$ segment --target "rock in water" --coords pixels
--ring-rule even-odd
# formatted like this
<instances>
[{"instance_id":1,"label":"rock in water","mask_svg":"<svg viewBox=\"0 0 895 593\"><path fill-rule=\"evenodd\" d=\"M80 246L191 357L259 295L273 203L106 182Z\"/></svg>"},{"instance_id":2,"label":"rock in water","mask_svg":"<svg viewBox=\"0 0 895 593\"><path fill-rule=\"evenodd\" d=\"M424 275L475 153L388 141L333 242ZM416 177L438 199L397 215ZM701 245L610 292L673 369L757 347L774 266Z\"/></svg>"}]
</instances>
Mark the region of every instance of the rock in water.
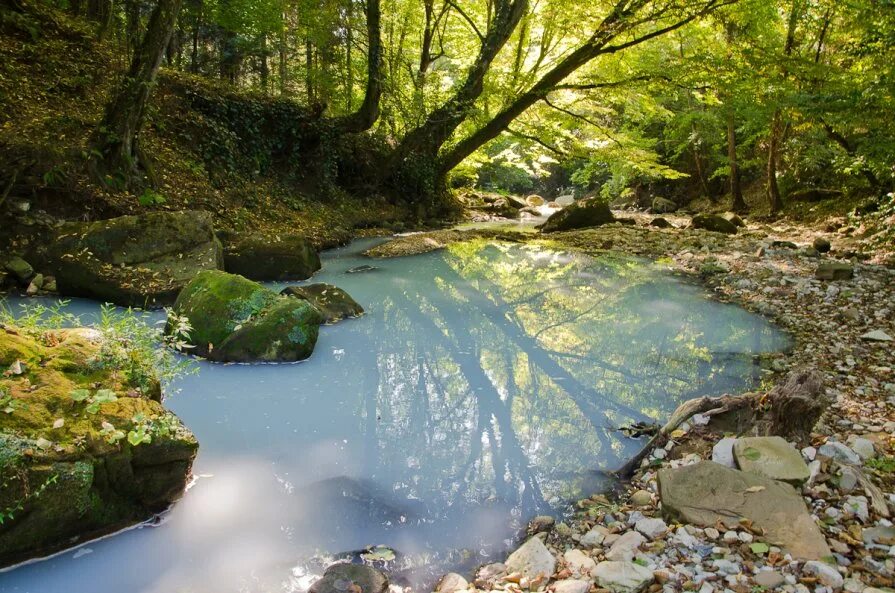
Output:
<instances>
[{"instance_id":1,"label":"rock in water","mask_svg":"<svg viewBox=\"0 0 895 593\"><path fill-rule=\"evenodd\" d=\"M319 256L307 239L301 235L287 234L267 237L256 234L238 238L229 234L221 233L224 246L224 268L227 272L241 275L252 280L264 281L283 280L303 280L308 278L321 267Z\"/></svg>"},{"instance_id":2,"label":"rock in water","mask_svg":"<svg viewBox=\"0 0 895 593\"><path fill-rule=\"evenodd\" d=\"M135 216L128 216L88 223L67 223L60 227L56 235L37 256L43 259L43 268L55 276L58 291L63 295L85 297L125 306L153 308L172 304L183 287L200 271L223 268L221 246L213 232L211 215L205 211L156 212Z\"/></svg>"},{"instance_id":3,"label":"rock in water","mask_svg":"<svg viewBox=\"0 0 895 593\"><path fill-rule=\"evenodd\" d=\"M455 593L459 591L464 591L469 587L469 583L462 575L455 573L448 573L441 578L434 589L435 593Z\"/></svg>"},{"instance_id":4,"label":"rock in water","mask_svg":"<svg viewBox=\"0 0 895 593\"><path fill-rule=\"evenodd\" d=\"M540 228L543 233L548 233L603 225L616 221L608 205L598 198L590 198L574 202L567 207L551 215L548 219Z\"/></svg>"},{"instance_id":5,"label":"rock in water","mask_svg":"<svg viewBox=\"0 0 895 593\"><path fill-rule=\"evenodd\" d=\"M705 527L714 527L719 520L732 529L738 525L741 518L751 520L755 526L764 530L767 541L780 546L797 558L815 560L831 554L824 538L808 512L800 495L789 485L758 475L731 469L712 462L703 462L675 469L661 469L658 474L659 492L666 518Z\"/></svg>"},{"instance_id":6,"label":"rock in water","mask_svg":"<svg viewBox=\"0 0 895 593\"><path fill-rule=\"evenodd\" d=\"M691 222L691 226L696 229L700 229L727 234L737 234L737 226L733 223L721 216L713 214L700 213L692 217Z\"/></svg>"},{"instance_id":7,"label":"rock in water","mask_svg":"<svg viewBox=\"0 0 895 593\"><path fill-rule=\"evenodd\" d=\"M769 437L749 437L737 439L733 447L734 457L739 468L744 471L761 475L772 479L784 481L797 486L802 484L809 478L810 472L800 453L784 439L778 436Z\"/></svg>"},{"instance_id":8,"label":"rock in water","mask_svg":"<svg viewBox=\"0 0 895 593\"><path fill-rule=\"evenodd\" d=\"M525 200L528 206L534 207L536 208L542 206L546 204L546 200L538 194L533 194L526 197Z\"/></svg>"},{"instance_id":9,"label":"rock in water","mask_svg":"<svg viewBox=\"0 0 895 593\"><path fill-rule=\"evenodd\" d=\"M318 580L309 588L308 593L386 593L389 589L389 581L386 575L369 565L341 563L330 566L324 573L323 577Z\"/></svg>"},{"instance_id":10,"label":"rock in water","mask_svg":"<svg viewBox=\"0 0 895 593\"><path fill-rule=\"evenodd\" d=\"M595 579L598 585L615 593L638 593L652 583L654 578L652 570L648 568L632 562L616 561L603 561L598 564L595 570Z\"/></svg>"},{"instance_id":11,"label":"rock in water","mask_svg":"<svg viewBox=\"0 0 895 593\"><path fill-rule=\"evenodd\" d=\"M556 560L539 537L532 537L508 557L506 565L510 572L520 572L523 576L534 578L540 575L549 577L555 572Z\"/></svg>"},{"instance_id":12,"label":"rock in water","mask_svg":"<svg viewBox=\"0 0 895 593\"><path fill-rule=\"evenodd\" d=\"M819 265L815 272L815 278L822 280L848 280L852 278L854 274L853 267L849 264L837 262L826 262Z\"/></svg>"},{"instance_id":13,"label":"rock in water","mask_svg":"<svg viewBox=\"0 0 895 593\"><path fill-rule=\"evenodd\" d=\"M281 291L281 295L303 299L311 303L322 314L325 324L334 323L343 319L363 316L364 310L353 298L340 288L326 283L316 283L304 286L289 286Z\"/></svg>"},{"instance_id":14,"label":"rock in water","mask_svg":"<svg viewBox=\"0 0 895 593\"><path fill-rule=\"evenodd\" d=\"M175 314L187 317L193 327L189 342L195 346L195 353L215 361L246 362L258 361L277 362L303 360L311 355L318 336L318 325L324 321L319 311L306 300L284 297L273 291L240 276L218 271L206 271L198 274L182 291L173 307Z\"/></svg>"},{"instance_id":15,"label":"rock in water","mask_svg":"<svg viewBox=\"0 0 895 593\"><path fill-rule=\"evenodd\" d=\"M5 517L0 535L0 567L43 556L141 522L166 509L184 493L198 445L194 436L176 416L160 405L161 390L155 377L129 377L122 369L97 363L101 346L94 330L71 329L53 331L53 340L45 343L21 333L0 330L0 368L6 369L18 361L24 372L0 377L0 387L9 390L11 405L0 417L0 509L21 509ZM151 441L132 445L126 436L138 424L151 435Z\"/></svg>"}]
</instances>

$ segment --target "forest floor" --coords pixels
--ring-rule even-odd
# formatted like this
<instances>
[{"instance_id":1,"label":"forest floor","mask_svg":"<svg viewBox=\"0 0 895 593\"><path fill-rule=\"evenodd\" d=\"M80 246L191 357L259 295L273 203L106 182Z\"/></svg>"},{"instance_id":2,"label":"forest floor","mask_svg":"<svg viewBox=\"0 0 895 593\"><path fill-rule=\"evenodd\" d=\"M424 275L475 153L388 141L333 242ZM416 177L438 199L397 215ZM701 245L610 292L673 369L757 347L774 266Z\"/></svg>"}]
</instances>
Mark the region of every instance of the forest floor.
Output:
<instances>
[{"instance_id":1,"label":"forest floor","mask_svg":"<svg viewBox=\"0 0 895 593\"><path fill-rule=\"evenodd\" d=\"M797 444L811 477L799 489L832 554L821 562L801 562L787 552L791 542L776 541L755 522L732 527L665 522L657 478L659 469L691 465L707 458L733 466L729 441L712 451L724 435L690 420L662 450L653 451L633 479L628 492L617 497L598 495L578 503L578 513L565 523L557 524L540 517L530 527L556 561L548 578L533 578L533 572L551 564L535 543L528 542L504 563L481 568L473 584L479 589L515 591L547 586L559 593L586 593L595 579L597 589L668 591L688 590L753 592L768 589L799 593L841 590L857 593L895 585L895 531L888 517L895 508L895 367L895 275L891 250L877 247L873 233L858 232L838 218L816 228L793 222L751 224L733 236L686 228L658 229L647 226L653 215L620 213L637 219L636 227L617 224L544 236L504 231L440 231L400 237L375 249L370 255L384 257L429 251L471 237L537 242L596 255L613 252L652 258L707 285L716 299L736 303L768 317L793 337L793 347L772 360L762 389L782 384L792 370L810 368L820 372L831 404L808 440ZM817 278L818 268L829 263L839 263L853 277L834 281ZM830 240L832 251L821 255L811 246L817 238ZM666 218L683 227L685 218L672 215ZM447 583L461 584L455 575Z\"/></svg>"}]
</instances>

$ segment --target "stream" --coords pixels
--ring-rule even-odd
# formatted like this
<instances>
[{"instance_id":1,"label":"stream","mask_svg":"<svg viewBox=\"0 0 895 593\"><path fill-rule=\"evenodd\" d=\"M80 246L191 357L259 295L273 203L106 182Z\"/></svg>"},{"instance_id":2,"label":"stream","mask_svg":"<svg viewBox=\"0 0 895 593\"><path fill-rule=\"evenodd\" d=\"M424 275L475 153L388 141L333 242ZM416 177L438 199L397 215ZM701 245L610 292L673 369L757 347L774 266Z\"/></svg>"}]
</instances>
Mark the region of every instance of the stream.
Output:
<instances>
[{"instance_id":1,"label":"stream","mask_svg":"<svg viewBox=\"0 0 895 593\"><path fill-rule=\"evenodd\" d=\"M26 593L281 593L304 590L335 557L355 558L368 545L386 545L398 556L388 564L395 582L424 592L446 570L466 571L506 552L528 520L538 514L563 515L576 498L610 487L603 470L616 469L643 444L617 430L631 422L663 420L685 398L742 391L756 385L761 375L754 355L786 349L789 339L763 319L738 307L711 300L702 288L654 263L635 259L595 258L531 246L472 241L420 256L372 261L360 253L378 240L360 240L323 254L323 268L311 281L339 285L367 309L366 316L322 328L313 358L303 363L276 365L224 365L199 362L199 372L180 380L166 403L195 433L202 447L193 469L198 478L185 496L158 524L130 530L0 574L0 591ZM68 308L88 322L100 305L73 299ZM346 274L362 264L374 269Z\"/></svg>"}]
</instances>

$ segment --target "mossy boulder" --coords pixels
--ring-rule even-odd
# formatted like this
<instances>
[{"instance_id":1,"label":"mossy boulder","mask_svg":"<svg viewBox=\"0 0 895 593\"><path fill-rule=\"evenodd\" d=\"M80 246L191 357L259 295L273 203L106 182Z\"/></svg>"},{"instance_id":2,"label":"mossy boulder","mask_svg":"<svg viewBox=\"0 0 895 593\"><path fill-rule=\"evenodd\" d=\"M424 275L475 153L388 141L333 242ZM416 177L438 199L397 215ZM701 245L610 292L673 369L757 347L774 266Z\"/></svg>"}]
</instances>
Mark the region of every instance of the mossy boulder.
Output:
<instances>
[{"instance_id":1,"label":"mossy boulder","mask_svg":"<svg viewBox=\"0 0 895 593\"><path fill-rule=\"evenodd\" d=\"M48 243L37 252L38 268L55 276L57 289L62 295L84 297L126 306L156 308L172 304L180 291L198 271L223 268L222 247L214 234L211 213L199 211L155 212L87 223L65 223Z\"/></svg>"},{"instance_id":2,"label":"mossy boulder","mask_svg":"<svg viewBox=\"0 0 895 593\"><path fill-rule=\"evenodd\" d=\"M317 283L304 286L289 286L281 291L282 295L306 300L314 306L322 315L325 323L334 323L347 318L360 317L364 312L363 308L346 292L340 288L326 283Z\"/></svg>"},{"instance_id":3,"label":"mossy boulder","mask_svg":"<svg viewBox=\"0 0 895 593\"><path fill-rule=\"evenodd\" d=\"M130 383L122 369L107 368L101 358L97 332L83 329L53 331L33 336L9 327L0 329L0 369L11 371L0 376L0 511L5 519L0 527L0 567L48 554L146 520L175 502L184 493L199 444L177 417L162 407L158 382L148 388ZM133 430L149 435L149 442L130 443L126 435Z\"/></svg>"},{"instance_id":4,"label":"mossy boulder","mask_svg":"<svg viewBox=\"0 0 895 593\"><path fill-rule=\"evenodd\" d=\"M603 225L616 221L608 205L598 197L576 201L551 215L541 227L541 232L548 233Z\"/></svg>"},{"instance_id":5,"label":"mossy boulder","mask_svg":"<svg viewBox=\"0 0 895 593\"><path fill-rule=\"evenodd\" d=\"M719 215L715 214L700 213L692 217L691 222L692 228L727 234L736 234L738 228L736 224Z\"/></svg>"},{"instance_id":6,"label":"mossy boulder","mask_svg":"<svg viewBox=\"0 0 895 593\"><path fill-rule=\"evenodd\" d=\"M174 312L188 318L193 328L190 337L195 353L214 361L249 362L255 361L280 362L301 360L311 356L318 335L318 327L323 321L320 312L306 300L288 298L241 276L218 271L205 271L200 273L184 288L174 305Z\"/></svg>"},{"instance_id":7,"label":"mossy boulder","mask_svg":"<svg viewBox=\"0 0 895 593\"><path fill-rule=\"evenodd\" d=\"M219 233L224 246L224 268L227 272L240 275L253 280L265 281L288 280L303 280L308 278L321 267L319 256L310 242L303 236L292 234L265 236L258 234L240 236L229 233Z\"/></svg>"}]
</instances>

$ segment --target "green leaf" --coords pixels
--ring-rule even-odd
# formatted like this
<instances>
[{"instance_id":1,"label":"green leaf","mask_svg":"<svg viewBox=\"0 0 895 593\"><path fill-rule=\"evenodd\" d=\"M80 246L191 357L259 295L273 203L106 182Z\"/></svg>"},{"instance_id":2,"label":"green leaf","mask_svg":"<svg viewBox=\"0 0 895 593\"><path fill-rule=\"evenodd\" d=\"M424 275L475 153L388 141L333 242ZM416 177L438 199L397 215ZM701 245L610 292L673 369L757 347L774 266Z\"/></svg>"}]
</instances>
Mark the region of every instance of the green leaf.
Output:
<instances>
[{"instance_id":1,"label":"green leaf","mask_svg":"<svg viewBox=\"0 0 895 593\"><path fill-rule=\"evenodd\" d=\"M761 542L755 542L750 545L750 549L754 554L759 555L765 554L769 552L769 547L767 543Z\"/></svg>"},{"instance_id":2,"label":"green leaf","mask_svg":"<svg viewBox=\"0 0 895 593\"><path fill-rule=\"evenodd\" d=\"M85 409L87 413L91 414L95 414L94 415L98 413L100 408L100 404L96 402L92 402L87 405Z\"/></svg>"},{"instance_id":3,"label":"green leaf","mask_svg":"<svg viewBox=\"0 0 895 593\"><path fill-rule=\"evenodd\" d=\"M86 389L76 389L71 391L69 395L74 402L81 402L86 400L90 395L90 391Z\"/></svg>"},{"instance_id":4,"label":"green leaf","mask_svg":"<svg viewBox=\"0 0 895 593\"><path fill-rule=\"evenodd\" d=\"M107 389L99 389L96 393L92 399L93 402L98 404L114 402L118 399L114 391Z\"/></svg>"},{"instance_id":5,"label":"green leaf","mask_svg":"<svg viewBox=\"0 0 895 593\"><path fill-rule=\"evenodd\" d=\"M751 461L757 461L761 456L760 452L757 448L749 447L744 450L743 455L745 458Z\"/></svg>"}]
</instances>

